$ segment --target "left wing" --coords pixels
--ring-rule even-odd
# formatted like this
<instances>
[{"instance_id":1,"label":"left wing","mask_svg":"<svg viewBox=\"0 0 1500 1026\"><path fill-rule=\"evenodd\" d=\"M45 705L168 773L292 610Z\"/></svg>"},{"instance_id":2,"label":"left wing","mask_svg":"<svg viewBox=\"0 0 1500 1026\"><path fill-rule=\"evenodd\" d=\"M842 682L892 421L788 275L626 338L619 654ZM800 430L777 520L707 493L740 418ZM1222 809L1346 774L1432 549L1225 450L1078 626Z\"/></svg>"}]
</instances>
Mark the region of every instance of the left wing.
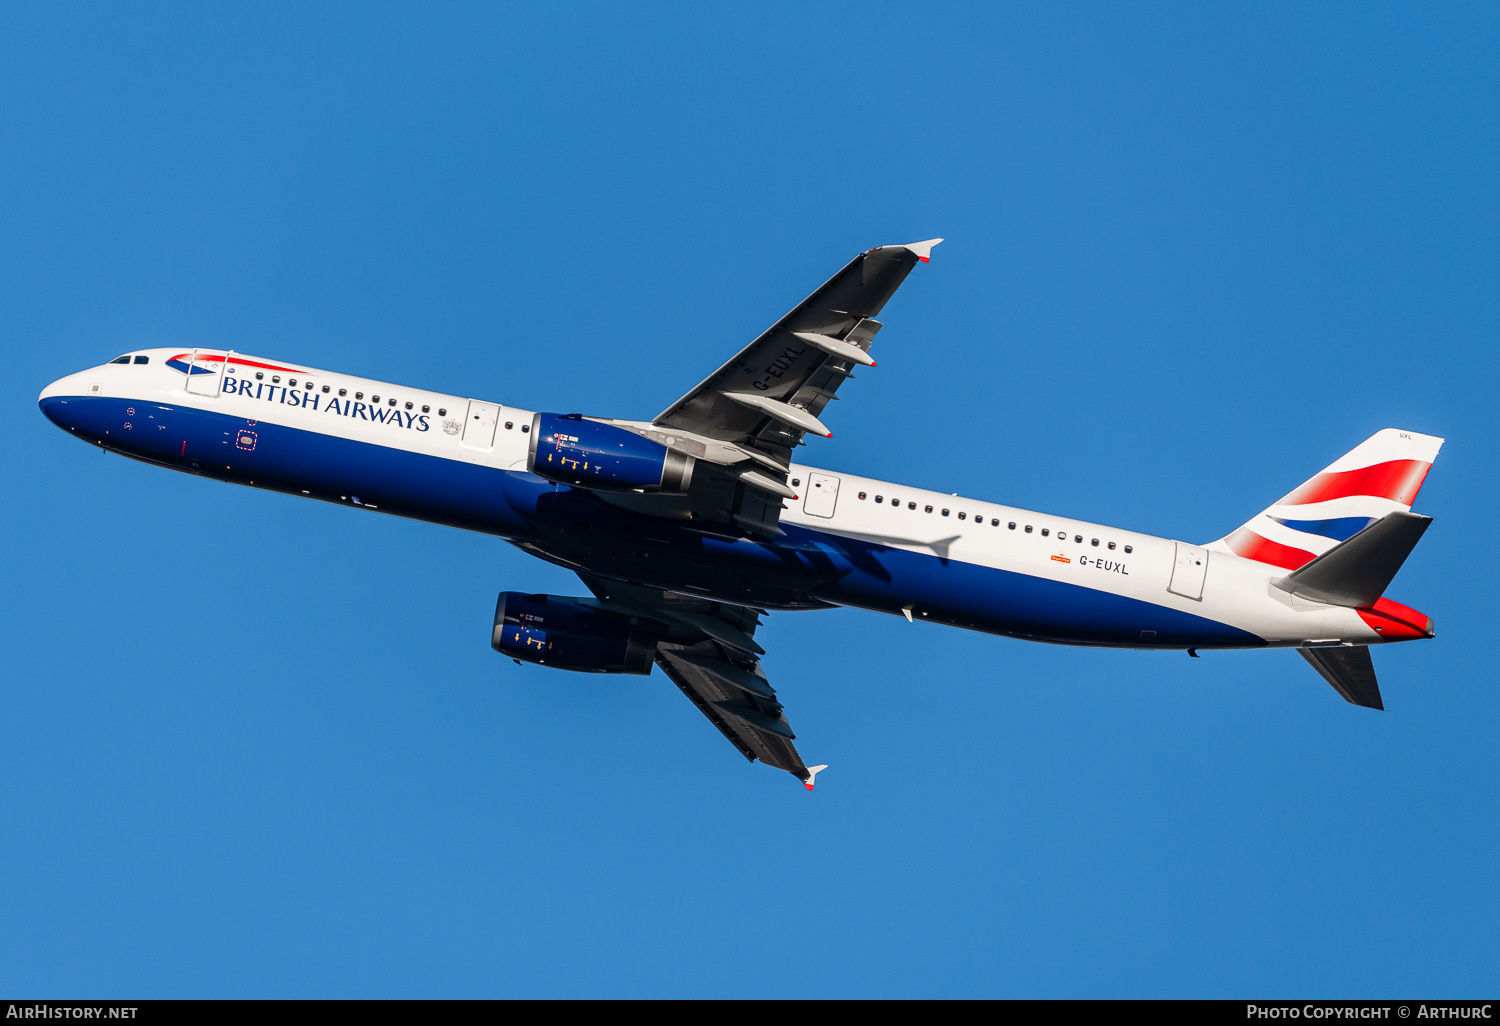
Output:
<instances>
[{"instance_id":1,"label":"left wing","mask_svg":"<svg viewBox=\"0 0 1500 1026\"><path fill-rule=\"evenodd\" d=\"M814 776L826 766L806 767L793 742L795 738L774 690L762 674L757 656L765 652L752 638L761 612L748 607L687 597L639 585L628 585L580 573L582 581L606 607L665 622L673 629L668 639L658 643L656 663L708 720L750 761L760 761L793 774L811 791Z\"/></svg>"}]
</instances>

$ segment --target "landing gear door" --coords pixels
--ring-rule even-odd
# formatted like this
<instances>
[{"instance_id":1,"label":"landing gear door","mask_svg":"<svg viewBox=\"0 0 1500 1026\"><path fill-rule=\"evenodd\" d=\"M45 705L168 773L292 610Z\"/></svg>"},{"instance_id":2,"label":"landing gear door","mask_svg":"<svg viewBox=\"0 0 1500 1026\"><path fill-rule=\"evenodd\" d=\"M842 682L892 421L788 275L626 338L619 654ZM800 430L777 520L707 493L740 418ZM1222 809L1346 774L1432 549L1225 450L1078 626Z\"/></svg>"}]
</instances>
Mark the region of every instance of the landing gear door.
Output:
<instances>
[{"instance_id":1,"label":"landing gear door","mask_svg":"<svg viewBox=\"0 0 1500 1026\"><path fill-rule=\"evenodd\" d=\"M1168 590L1173 593L1194 600L1201 600L1203 591L1209 554L1208 550L1180 542L1175 542L1176 550L1175 562Z\"/></svg>"},{"instance_id":2,"label":"landing gear door","mask_svg":"<svg viewBox=\"0 0 1500 1026\"><path fill-rule=\"evenodd\" d=\"M501 408L495 404L470 399L462 439L462 446L469 448L489 450L493 447L496 428Z\"/></svg>"},{"instance_id":3,"label":"landing gear door","mask_svg":"<svg viewBox=\"0 0 1500 1026\"><path fill-rule=\"evenodd\" d=\"M804 503L804 511L807 515L827 518L831 518L834 514L839 487L839 477L813 473L808 475L808 482Z\"/></svg>"},{"instance_id":4,"label":"landing gear door","mask_svg":"<svg viewBox=\"0 0 1500 1026\"><path fill-rule=\"evenodd\" d=\"M210 397L216 397L220 394L225 370L229 363L231 353L227 351L204 351L195 349L190 357L188 374L185 384L185 391L191 394Z\"/></svg>"}]
</instances>

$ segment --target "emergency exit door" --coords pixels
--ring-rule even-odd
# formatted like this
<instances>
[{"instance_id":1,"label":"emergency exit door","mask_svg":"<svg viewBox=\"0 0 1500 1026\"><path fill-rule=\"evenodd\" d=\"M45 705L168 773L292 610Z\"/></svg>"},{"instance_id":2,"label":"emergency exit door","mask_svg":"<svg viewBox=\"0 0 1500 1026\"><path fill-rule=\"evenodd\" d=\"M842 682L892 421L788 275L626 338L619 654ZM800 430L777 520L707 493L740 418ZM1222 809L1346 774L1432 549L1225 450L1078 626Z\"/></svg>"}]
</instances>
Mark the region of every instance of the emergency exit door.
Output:
<instances>
[{"instance_id":1,"label":"emergency exit door","mask_svg":"<svg viewBox=\"0 0 1500 1026\"><path fill-rule=\"evenodd\" d=\"M804 504L804 512L811 516L831 518L834 514L839 487L839 477L814 473L809 475Z\"/></svg>"}]
</instances>

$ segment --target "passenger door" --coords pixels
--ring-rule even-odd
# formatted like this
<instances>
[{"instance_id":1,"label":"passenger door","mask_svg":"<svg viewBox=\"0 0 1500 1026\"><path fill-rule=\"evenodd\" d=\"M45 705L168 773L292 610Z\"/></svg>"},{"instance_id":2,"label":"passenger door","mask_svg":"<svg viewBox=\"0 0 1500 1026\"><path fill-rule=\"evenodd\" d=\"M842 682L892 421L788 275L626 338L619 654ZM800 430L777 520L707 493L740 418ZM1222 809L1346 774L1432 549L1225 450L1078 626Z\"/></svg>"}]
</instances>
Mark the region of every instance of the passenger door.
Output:
<instances>
[{"instance_id":1,"label":"passenger door","mask_svg":"<svg viewBox=\"0 0 1500 1026\"><path fill-rule=\"evenodd\" d=\"M470 399L461 443L466 447L487 450L493 448L496 428L501 408L495 404Z\"/></svg>"},{"instance_id":2,"label":"passenger door","mask_svg":"<svg viewBox=\"0 0 1500 1026\"><path fill-rule=\"evenodd\" d=\"M1208 550L1176 541L1176 556L1168 591L1193 600L1201 600L1203 591L1209 554Z\"/></svg>"},{"instance_id":3,"label":"passenger door","mask_svg":"<svg viewBox=\"0 0 1500 1026\"><path fill-rule=\"evenodd\" d=\"M210 397L216 397L220 394L224 373L231 355L231 351L205 351L195 349L189 361L189 370L184 389L191 394Z\"/></svg>"}]
</instances>

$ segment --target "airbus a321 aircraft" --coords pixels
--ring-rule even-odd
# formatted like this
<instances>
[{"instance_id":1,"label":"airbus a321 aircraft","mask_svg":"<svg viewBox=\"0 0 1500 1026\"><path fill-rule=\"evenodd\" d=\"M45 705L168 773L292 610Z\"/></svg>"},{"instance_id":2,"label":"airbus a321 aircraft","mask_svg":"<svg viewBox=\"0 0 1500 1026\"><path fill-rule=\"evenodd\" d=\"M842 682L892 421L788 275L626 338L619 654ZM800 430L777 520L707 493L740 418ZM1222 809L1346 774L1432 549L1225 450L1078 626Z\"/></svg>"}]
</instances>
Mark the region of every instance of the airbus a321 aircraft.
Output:
<instances>
[{"instance_id":1,"label":"airbus a321 aircraft","mask_svg":"<svg viewBox=\"0 0 1500 1026\"><path fill-rule=\"evenodd\" d=\"M1431 520L1409 510L1443 440L1414 432L1384 429L1217 542L1191 544L1025 509L807 466L791 458L808 436L832 437L819 416L859 369L870 367L882 309L916 264L928 261L935 240L862 252L790 312L650 422L530 411L487 400L436 393L231 351L167 348L137 351L49 384L38 401L50 421L93 445L149 463L210 478L492 534L579 575L590 597L502 592L496 607L490 644L518 661L577 671L646 675L656 665L743 756L790 772L811 789L821 766L805 766L777 692L762 671L755 631L766 612L848 606L1033 641L1137 649L1295 648L1349 703L1383 709L1368 646L1434 636L1431 619L1382 595Z\"/></svg>"}]
</instances>

